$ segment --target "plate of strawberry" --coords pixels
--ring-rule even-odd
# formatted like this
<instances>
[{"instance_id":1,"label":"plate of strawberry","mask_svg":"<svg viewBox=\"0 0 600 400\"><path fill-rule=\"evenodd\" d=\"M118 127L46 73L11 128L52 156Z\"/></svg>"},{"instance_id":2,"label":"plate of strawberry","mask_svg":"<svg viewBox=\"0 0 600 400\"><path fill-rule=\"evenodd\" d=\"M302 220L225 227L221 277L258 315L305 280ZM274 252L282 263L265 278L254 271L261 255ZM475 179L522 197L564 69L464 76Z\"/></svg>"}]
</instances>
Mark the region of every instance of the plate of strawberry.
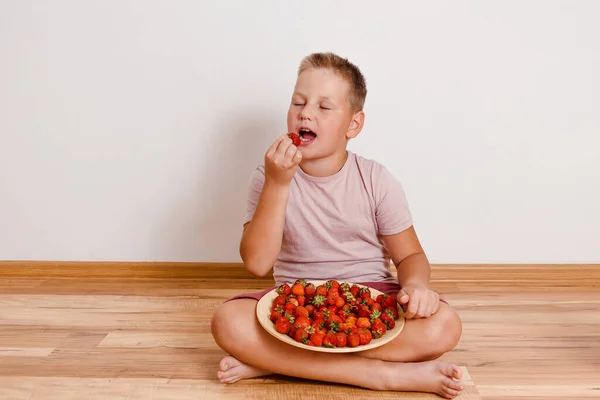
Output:
<instances>
[{"instance_id":1,"label":"plate of strawberry","mask_svg":"<svg viewBox=\"0 0 600 400\"><path fill-rule=\"evenodd\" d=\"M340 353L357 352L375 348L388 343L400 334L405 322L402 310L395 298L372 288L354 283L333 280L323 281L310 281L299 279L292 284L283 284L264 295L258 303L256 310L258 320L262 327L273 336L291 345L313 351Z\"/></svg>"}]
</instances>

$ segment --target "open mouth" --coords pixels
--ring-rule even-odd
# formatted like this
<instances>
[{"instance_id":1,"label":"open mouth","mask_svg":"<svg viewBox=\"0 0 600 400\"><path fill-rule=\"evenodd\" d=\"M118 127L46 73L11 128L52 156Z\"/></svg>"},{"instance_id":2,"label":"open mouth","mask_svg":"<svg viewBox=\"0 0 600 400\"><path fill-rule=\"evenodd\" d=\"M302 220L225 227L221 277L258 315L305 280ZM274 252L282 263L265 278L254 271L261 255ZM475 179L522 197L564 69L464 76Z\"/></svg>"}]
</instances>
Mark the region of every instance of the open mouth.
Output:
<instances>
[{"instance_id":1,"label":"open mouth","mask_svg":"<svg viewBox=\"0 0 600 400\"><path fill-rule=\"evenodd\" d=\"M317 135L314 132L307 128L301 128L299 131L299 135L302 143L307 143L311 142L315 139Z\"/></svg>"}]
</instances>

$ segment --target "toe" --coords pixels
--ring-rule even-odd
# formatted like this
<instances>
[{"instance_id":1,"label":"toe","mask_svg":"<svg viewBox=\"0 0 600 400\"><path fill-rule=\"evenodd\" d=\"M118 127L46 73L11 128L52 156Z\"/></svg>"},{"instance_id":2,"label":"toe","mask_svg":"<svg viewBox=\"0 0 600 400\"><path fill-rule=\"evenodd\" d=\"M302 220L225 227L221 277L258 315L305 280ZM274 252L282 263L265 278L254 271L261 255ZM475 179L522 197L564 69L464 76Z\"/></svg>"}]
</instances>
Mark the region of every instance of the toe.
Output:
<instances>
[{"instance_id":1,"label":"toe","mask_svg":"<svg viewBox=\"0 0 600 400\"><path fill-rule=\"evenodd\" d=\"M229 366L228 362L229 356L225 357L220 361L219 366L220 371L227 371L229 368Z\"/></svg>"},{"instance_id":2,"label":"toe","mask_svg":"<svg viewBox=\"0 0 600 400\"><path fill-rule=\"evenodd\" d=\"M463 375L463 373L462 369L458 366L454 365L453 368L453 372L452 376L456 379L461 379Z\"/></svg>"},{"instance_id":3,"label":"toe","mask_svg":"<svg viewBox=\"0 0 600 400\"><path fill-rule=\"evenodd\" d=\"M440 372L447 377L453 377L454 373L454 364L444 363L439 366L439 368Z\"/></svg>"},{"instance_id":4,"label":"toe","mask_svg":"<svg viewBox=\"0 0 600 400\"><path fill-rule=\"evenodd\" d=\"M455 390L448 388L444 388L443 391L445 397L450 398L454 398L460 395L460 391Z\"/></svg>"},{"instance_id":5,"label":"toe","mask_svg":"<svg viewBox=\"0 0 600 400\"><path fill-rule=\"evenodd\" d=\"M231 376L226 378L222 380L221 381L221 382L227 384L231 384L236 382L241 379L237 376Z\"/></svg>"},{"instance_id":6,"label":"toe","mask_svg":"<svg viewBox=\"0 0 600 400\"><path fill-rule=\"evenodd\" d=\"M443 383L445 387L455 390L461 390L463 387L463 383L459 381L454 380L450 378L445 378Z\"/></svg>"}]
</instances>

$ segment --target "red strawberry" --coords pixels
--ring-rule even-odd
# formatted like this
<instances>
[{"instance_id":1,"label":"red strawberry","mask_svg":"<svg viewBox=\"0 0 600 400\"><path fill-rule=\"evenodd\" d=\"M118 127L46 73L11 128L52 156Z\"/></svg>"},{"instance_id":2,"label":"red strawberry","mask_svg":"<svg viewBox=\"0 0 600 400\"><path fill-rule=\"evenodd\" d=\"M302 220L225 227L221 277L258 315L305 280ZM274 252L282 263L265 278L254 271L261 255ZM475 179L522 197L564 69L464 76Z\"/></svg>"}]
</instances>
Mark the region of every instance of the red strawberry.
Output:
<instances>
[{"instance_id":1,"label":"red strawberry","mask_svg":"<svg viewBox=\"0 0 600 400\"><path fill-rule=\"evenodd\" d=\"M358 317L370 317L371 313L371 312L368 307L369 306L363 305L359 305L358 308Z\"/></svg>"},{"instance_id":2,"label":"red strawberry","mask_svg":"<svg viewBox=\"0 0 600 400\"><path fill-rule=\"evenodd\" d=\"M325 321L321 319L320 319L312 322L311 326L314 330L315 331L319 331L323 329L325 329Z\"/></svg>"},{"instance_id":3,"label":"red strawberry","mask_svg":"<svg viewBox=\"0 0 600 400\"><path fill-rule=\"evenodd\" d=\"M287 303L284 308L285 310L286 311L291 313L294 314L297 307L295 304L291 303Z\"/></svg>"},{"instance_id":4,"label":"red strawberry","mask_svg":"<svg viewBox=\"0 0 600 400\"><path fill-rule=\"evenodd\" d=\"M288 136L292 141L295 146L299 146L301 142L300 138L298 134L294 132L290 132L289 134L288 132Z\"/></svg>"},{"instance_id":5,"label":"red strawberry","mask_svg":"<svg viewBox=\"0 0 600 400\"><path fill-rule=\"evenodd\" d=\"M315 284L310 283L306 285L305 290L305 296L308 298L312 298L316 293L316 289L314 285Z\"/></svg>"},{"instance_id":6,"label":"red strawberry","mask_svg":"<svg viewBox=\"0 0 600 400\"><path fill-rule=\"evenodd\" d=\"M325 317L323 312L319 311L314 311L312 315L313 319L316 320L325 320Z\"/></svg>"},{"instance_id":7,"label":"red strawberry","mask_svg":"<svg viewBox=\"0 0 600 400\"><path fill-rule=\"evenodd\" d=\"M273 310L269 318L274 324L279 318L283 317L282 316L282 312L275 310Z\"/></svg>"},{"instance_id":8,"label":"red strawberry","mask_svg":"<svg viewBox=\"0 0 600 400\"><path fill-rule=\"evenodd\" d=\"M384 311L383 310L383 307L378 303L376 303L372 305L371 308L374 312L376 310L380 312Z\"/></svg>"},{"instance_id":9,"label":"red strawberry","mask_svg":"<svg viewBox=\"0 0 600 400\"><path fill-rule=\"evenodd\" d=\"M384 301L385 296L388 296L385 294L379 294L376 298L376 303L380 304L381 306L383 303L383 299Z\"/></svg>"},{"instance_id":10,"label":"red strawberry","mask_svg":"<svg viewBox=\"0 0 600 400\"><path fill-rule=\"evenodd\" d=\"M354 328L354 325L344 322L341 326L340 324L339 332L343 332L347 334L349 334L352 329L353 326Z\"/></svg>"},{"instance_id":11,"label":"red strawberry","mask_svg":"<svg viewBox=\"0 0 600 400\"><path fill-rule=\"evenodd\" d=\"M371 327L372 336L377 339L384 335L386 332L386 327L384 323L379 319L375 319Z\"/></svg>"},{"instance_id":12,"label":"red strawberry","mask_svg":"<svg viewBox=\"0 0 600 400\"><path fill-rule=\"evenodd\" d=\"M360 345L360 338L358 334L359 333L352 333L348 335L347 341L347 345L350 347L356 347Z\"/></svg>"},{"instance_id":13,"label":"red strawberry","mask_svg":"<svg viewBox=\"0 0 600 400\"><path fill-rule=\"evenodd\" d=\"M326 325L331 331L336 332L340 329L340 326L344 323L341 318L337 315L333 315L327 320Z\"/></svg>"},{"instance_id":14,"label":"red strawberry","mask_svg":"<svg viewBox=\"0 0 600 400\"><path fill-rule=\"evenodd\" d=\"M302 316L298 316L295 320L294 326L298 328L305 328L309 326L310 326L310 320L306 317Z\"/></svg>"},{"instance_id":15,"label":"red strawberry","mask_svg":"<svg viewBox=\"0 0 600 400\"><path fill-rule=\"evenodd\" d=\"M365 345L371 342L372 338L372 335L370 331L366 329L358 329L358 335L360 340L360 344L363 345Z\"/></svg>"},{"instance_id":16,"label":"red strawberry","mask_svg":"<svg viewBox=\"0 0 600 400\"><path fill-rule=\"evenodd\" d=\"M327 296L327 288L325 286L321 285L318 285L316 289L316 294L318 295Z\"/></svg>"},{"instance_id":17,"label":"red strawberry","mask_svg":"<svg viewBox=\"0 0 600 400\"><path fill-rule=\"evenodd\" d=\"M310 341L317 347L322 347L324 338L325 338L325 334L321 332L317 331L317 332L311 334L310 337Z\"/></svg>"},{"instance_id":18,"label":"red strawberry","mask_svg":"<svg viewBox=\"0 0 600 400\"><path fill-rule=\"evenodd\" d=\"M296 328L292 325L289 332L288 331L288 336L292 338L292 340L295 336L295 334L298 329Z\"/></svg>"},{"instance_id":19,"label":"red strawberry","mask_svg":"<svg viewBox=\"0 0 600 400\"><path fill-rule=\"evenodd\" d=\"M284 295L279 295L274 299L272 304L273 308L277 306L277 305L281 305L281 306L285 305L287 301L287 297Z\"/></svg>"},{"instance_id":20,"label":"red strawberry","mask_svg":"<svg viewBox=\"0 0 600 400\"><path fill-rule=\"evenodd\" d=\"M369 297L363 300L363 304L365 304L370 307L371 307L376 304L375 300L374 299Z\"/></svg>"},{"instance_id":21,"label":"red strawberry","mask_svg":"<svg viewBox=\"0 0 600 400\"><path fill-rule=\"evenodd\" d=\"M367 329L371 327L371 324L368 318L362 317L360 318L358 318L356 325L359 328L363 328Z\"/></svg>"},{"instance_id":22,"label":"red strawberry","mask_svg":"<svg viewBox=\"0 0 600 400\"><path fill-rule=\"evenodd\" d=\"M326 301L328 305L335 305L337 301L336 297L335 297L330 294L329 293L326 299L328 300Z\"/></svg>"},{"instance_id":23,"label":"red strawberry","mask_svg":"<svg viewBox=\"0 0 600 400\"><path fill-rule=\"evenodd\" d=\"M371 323L377 319L379 319L381 316L381 312L377 310L374 310L369 317Z\"/></svg>"},{"instance_id":24,"label":"red strawberry","mask_svg":"<svg viewBox=\"0 0 600 400\"><path fill-rule=\"evenodd\" d=\"M328 331L323 341L323 346L326 347L332 347L330 348L336 347L337 343L337 338L335 333L331 331Z\"/></svg>"},{"instance_id":25,"label":"red strawberry","mask_svg":"<svg viewBox=\"0 0 600 400\"><path fill-rule=\"evenodd\" d=\"M303 316L307 318L309 317L309 313L307 309L305 308L306 307L300 306L296 308L295 313L295 317L302 316Z\"/></svg>"},{"instance_id":26,"label":"red strawberry","mask_svg":"<svg viewBox=\"0 0 600 400\"><path fill-rule=\"evenodd\" d=\"M291 287L287 284L282 284L277 288L276 292L281 295L288 296L291 292Z\"/></svg>"},{"instance_id":27,"label":"red strawberry","mask_svg":"<svg viewBox=\"0 0 600 400\"><path fill-rule=\"evenodd\" d=\"M276 331L283 334L287 334L291 328L291 324L288 318L284 317L281 317L276 321L275 326Z\"/></svg>"},{"instance_id":28,"label":"red strawberry","mask_svg":"<svg viewBox=\"0 0 600 400\"><path fill-rule=\"evenodd\" d=\"M345 310L341 309L339 311L338 309L337 315L339 315L344 323L347 318L349 314L349 312Z\"/></svg>"},{"instance_id":29,"label":"red strawberry","mask_svg":"<svg viewBox=\"0 0 600 400\"><path fill-rule=\"evenodd\" d=\"M359 285L354 284L350 287L350 291L351 293L354 297L358 297L359 295L360 289L361 289Z\"/></svg>"},{"instance_id":30,"label":"red strawberry","mask_svg":"<svg viewBox=\"0 0 600 400\"><path fill-rule=\"evenodd\" d=\"M397 301L395 297L393 296L387 296L387 294L383 301L382 306L384 309L387 308L395 308L396 306Z\"/></svg>"},{"instance_id":31,"label":"red strawberry","mask_svg":"<svg viewBox=\"0 0 600 400\"><path fill-rule=\"evenodd\" d=\"M298 342L305 342L307 339L308 341L309 336L308 332L304 329L298 328L295 332L294 336L294 340L295 340Z\"/></svg>"},{"instance_id":32,"label":"red strawberry","mask_svg":"<svg viewBox=\"0 0 600 400\"><path fill-rule=\"evenodd\" d=\"M395 327L395 321L391 315L387 312L383 312L381 315L381 319L382 321L386 326L389 331Z\"/></svg>"},{"instance_id":33,"label":"red strawberry","mask_svg":"<svg viewBox=\"0 0 600 400\"><path fill-rule=\"evenodd\" d=\"M283 316L283 317L287 318L290 322L292 324L294 324L295 320L295 317L291 314L287 312L285 312Z\"/></svg>"},{"instance_id":34,"label":"red strawberry","mask_svg":"<svg viewBox=\"0 0 600 400\"><path fill-rule=\"evenodd\" d=\"M290 303L295 305L297 307L299 304L298 300L297 299L297 298L292 297L288 297L287 299L287 303L290 304Z\"/></svg>"},{"instance_id":35,"label":"red strawberry","mask_svg":"<svg viewBox=\"0 0 600 400\"><path fill-rule=\"evenodd\" d=\"M305 293L304 286L303 286L299 283L295 283L292 287L291 289L293 294L296 296L304 296Z\"/></svg>"},{"instance_id":36,"label":"red strawberry","mask_svg":"<svg viewBox=\"0 0 600 400\"><path fill-rule=\"evenodd\" d=\"M335 304L336 306L336 307L340 308L344 306L345 304L344 298L340 297L338 297Z\"/></svg>"},{"instance_id":37,"label":"red strawberry","mask_svg":"<svg viewBox=\"0 0 600 400\"><path fill-rule=\"evenodd\" d=\"M306 301L306 300L305 296L301 295L297 297L298 305L300 306L304 306Z\"/></svg>"},{"instance_id":38,"label":"red strawberry","mask_svg":"<svg viewBox=\"0 0 600 400\"><path fill-rule=\"evenodd\" d=\"M384 312L391 314L389 315L393 317L393 319L398 319L398 311L396 307L392 307L388 308L386 308L385 307Z\"/></svg>"},{"instance_id":39,"label":"red strawberry","mask_svg":"<svg viewBox=\"0 0 600 400\"><path fill-rule=\"evenodd\" d=\"M338 332L336 335L337 342L336 346L339 347L346 347L347 341L347 335L343 332Z\"/></svg>"},{"instance_id":40,"label":"red strawberry","mask_svg":"<svg viewBox=\"0 0 600 400\"><path fill-rule=\"evenodd\" d=\"M334 305L330 306L328 306L327 309L328 309L330 314L336 314L338 312L338 308Z\"/></svg>"},{"instance_id":41,"label":"red strawberry","mask_svg":"<svg viewBox=\"0 0 600 400\"><path fill-rule=\"evenodd\" d=\"M320 307L326 303L326 297L320 294L316 294L311 300L311 304L312 304L316 307Z\"/></svg>"},{"instance_id":42,"label":"red strawberry","mask_svg":"<svg viewBox=\"0 0 600 400\"><path fill-rule=\"evenodd\" d=\"M363 300L371 297L370 289L367 287L362 287L359 292L359 295Z\"/></svg>"},{"instance_id":43,"label":"red strawberry","mask_svg":"<svg viewBox=\"0 0 600 400\"><path fill-rule=\"evenodd\" d=\"M345 332L347 335L356 334L358 333L358 329L357 327L353 325L350 329Z\"/></svg>"},{"instance_id":44,"label":"red strawberry","mask_svg":"<svg viewBox=\"0 0 600 400\"><path fill-rule=\"evenodd\" d=\"M332 288L334 288L336 292L337 291L339 290L340 284L335 280L328 280L325 284L325 286L327 289L328 290Z\"/></svg>"},{"instance_id":45,"label":"red strawberry","mask_svg":"<svg viewBox=\"0 0 600 400\"><path fill-rule=\"evenodd\" d=\"M309 313L309 315L313 315L312 314L315 310L314 306L310 304L309 304L305 306L306 309Z\"/></svg>"}]
</instances>

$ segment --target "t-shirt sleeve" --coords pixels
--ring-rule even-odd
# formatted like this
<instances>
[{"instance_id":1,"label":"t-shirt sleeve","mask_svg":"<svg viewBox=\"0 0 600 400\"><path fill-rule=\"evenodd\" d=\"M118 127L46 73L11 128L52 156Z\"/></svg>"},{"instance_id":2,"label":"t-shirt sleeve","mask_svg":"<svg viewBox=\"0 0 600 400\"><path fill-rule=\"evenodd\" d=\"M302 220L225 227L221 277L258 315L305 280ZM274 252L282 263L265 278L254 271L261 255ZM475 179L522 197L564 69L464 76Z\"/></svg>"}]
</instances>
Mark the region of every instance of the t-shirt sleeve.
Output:
<instances>
[{"instance_id":1,"label":"t-shirt sleeve","mask_svg":"<svg viewBox=\"0 0 600 400\"><path fill-rule=\"evenodd\" d=\"M382 165L378 165L374 170L373 182L374 186L375 208L375 212L378 228L381 235L392 235L404 231L413 225L413 220L403 187L399 181Z\"/></svg>"},{"instance_id":2,"label":"t-shirt sleeve","mask_svg":"<svg viewBox=\"0 0 600 400\"><path fill-rule=\"evenodd\" d=\"M265 176L264 175L264 169L262 166L258 166L253 172L250 177L249 183L246 214L243 221L243 225L251 221L257 206L264 183Z\"/></svg>"}]
</instances>

